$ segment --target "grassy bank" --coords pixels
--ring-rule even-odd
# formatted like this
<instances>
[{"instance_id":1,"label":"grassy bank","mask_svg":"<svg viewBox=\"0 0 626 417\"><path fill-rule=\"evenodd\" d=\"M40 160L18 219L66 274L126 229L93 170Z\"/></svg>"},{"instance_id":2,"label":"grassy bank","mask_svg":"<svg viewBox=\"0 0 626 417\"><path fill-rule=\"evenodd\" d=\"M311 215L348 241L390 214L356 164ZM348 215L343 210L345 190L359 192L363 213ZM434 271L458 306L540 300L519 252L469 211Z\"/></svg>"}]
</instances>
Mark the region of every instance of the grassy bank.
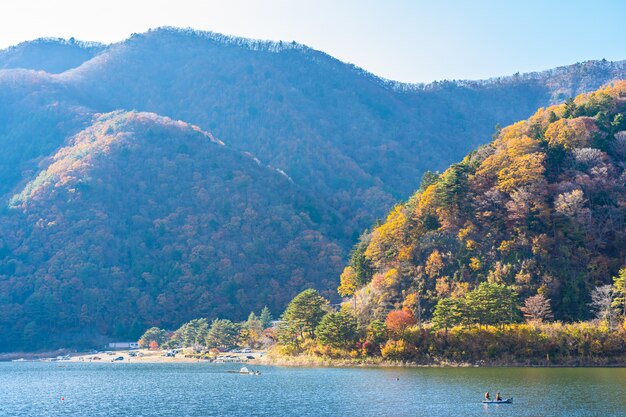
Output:
<instances>
[{"instance_id":1,"label":"grassy bank","mask_svg":"<svg viewBox=\"0 0 626 417\"><path fill-rule=\"evenodd\" d=\"M337 347L326 346L318 340L306 340L297 346L289 345L279 345L265 358L268 363L290 366L565 366L570 367L593 366L626 366L626 328L610 329L593 322L586 322L566 324L556 322L540 324L515 324L496 327L491 326L466 328L457 327L444 331L431 328L414 326L397 333L388 333L385 339L373 340L363 339Z\"/></svg>"},{"instance_id":2,"label":"grassy bank","mask_svg":"<svg viewBox=\"0 0 626 417\"><path fill-rule=\"evenodd\" d=\"M264 357L253 363L265 365L292 367L415 367L540 367L626 367L626 356L609 360L588 360L582 359L560 360L542 360L510 361L505 358L498 358L486 361L477 361L476 363L452 361L435 358L429 358L419 361L387 360L381 357L373 357L361 359L347 358L334 358L305 354L290 356L276 354Z\"/></svg>"}]
</instances>

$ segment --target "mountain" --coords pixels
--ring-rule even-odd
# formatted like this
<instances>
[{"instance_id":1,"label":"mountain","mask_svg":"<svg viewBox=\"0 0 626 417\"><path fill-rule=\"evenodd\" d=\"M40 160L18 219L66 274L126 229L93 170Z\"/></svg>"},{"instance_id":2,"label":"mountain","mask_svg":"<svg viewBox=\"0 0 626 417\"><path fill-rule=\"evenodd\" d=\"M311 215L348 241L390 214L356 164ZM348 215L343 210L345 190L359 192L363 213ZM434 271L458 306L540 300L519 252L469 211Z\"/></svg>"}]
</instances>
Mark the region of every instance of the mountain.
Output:
<instances>
[{"instance_id":1,"label":"mountain","mask_svg":"<svg viewBox=\"0 0 626 417\"><path fill-rule=\"evenodd\" d=\"M68 40L56 38L42 38L31 41L22 43L0 51L0 69L26 69L39 70L54 74L60 73L76 67L89 60L105 49L106 47L99 43L78 41L72 38Z\"/></svg>"},{"instance_id":2,"label":"mountain","mask_svg":"<svg viewBox=\"0 0 626 417\"><path fill-rule=\"evenodd\" d=\"M273 43L226 37L218 34L164 28L133 36L126 41L112 46L89 62L60 76L69 88L74 88L85 104L98 110L133 109L152 112L187 121L212 132L234 148L251 152L263 161L287 172L295 182L312 191L350 220L345 228L352 238L387 211L394 202L411 194L425 170L441 170L480 144L492 133L497 123L504 125L529 116L535 109L584 91L590 91L613 79L626 78L626 63L591 62L544 73L499 79L485 82L447 82L424 86L407 85L385 81L323 53L295 43Z\"/></svg>"},{"instance_id":3,"label":"mountain","mask_svg":"<svg viewBox=\"0 0 626 417\"><path fill-rule=\"evenodd\" d=\"M173 328L198 315L238 319L266 304L277 314L291 297L307 286L331 293L349 249L363 231L418 187L424 172L442 170L475 147L488 141L496 124L504 125L529 116L535 109L626 76L625 62L593 61L543 72L483 81L449 81L420 86L387 81L300 44L255 41L196 31L162 28L107 46L72 41L46 40L21 44L1 52L0 99L0 322L5 350L92 342L112 338L134 338L149 324Z\"/></svg>"},{"instance_id":4,"label":"mountain","mask_svg":"<svg viewBox=\"0 0 626 417\"><path fill-rule=\"evenodd\" d=\"M64 145L66 138L90 125L94 111L83 106L67 94L66 88L49 74L30 70L0 70L0 147L4 150L0 154L0 201L5 207L13 191L36 175L45 161L60 147Z\"/></svg>"},{"instance_id":5,"label":"mountain","mask_svg":"<svg viewBox=\"0 0 626 417\"><path fill-rule=\"evenodd\" d=\"M361 315L382 317L392 308L420 308L428 317L438 300L448 297L457 298L484 281L508 285L523 299L538 293L550 299L556 318L565 320L588 318L591 289L610 282L626 260L626 171L626 81L621 81L589 94L583 94L563 104L542 108L527 120L516 123L501 130L493 142L477 149L439 175L433 173L425 179L420 188L406 203L396 206L384 222L362 237L342 275L342 290L358 287Z\"/></svg>"},{"instance_id":6,"label":"mountain","mask_svg":"<svg viewBox=\"0 0 626 417\"><path fill-rule=\"evenodd\" d=\"M116 112L99 116L92 125L69 140L69 145L58 150L45 168L11 200L9 212L0 223L4 259L0 264L0 293L3 297L0 331L6 343L20 338L31 347L70 341L93 340L97 332L122 338L154 325L172 327L197 316L220 316L244 318L250 310L259 310L266 304L277 311L291 296L307 286L330 288L341 266L342 250L326 236L333 236L326 225L332 223L324 209L311 202L285 174L262 165L253 157L231 149L197 127L148 113Z\"/></svg>"}]
</instances>

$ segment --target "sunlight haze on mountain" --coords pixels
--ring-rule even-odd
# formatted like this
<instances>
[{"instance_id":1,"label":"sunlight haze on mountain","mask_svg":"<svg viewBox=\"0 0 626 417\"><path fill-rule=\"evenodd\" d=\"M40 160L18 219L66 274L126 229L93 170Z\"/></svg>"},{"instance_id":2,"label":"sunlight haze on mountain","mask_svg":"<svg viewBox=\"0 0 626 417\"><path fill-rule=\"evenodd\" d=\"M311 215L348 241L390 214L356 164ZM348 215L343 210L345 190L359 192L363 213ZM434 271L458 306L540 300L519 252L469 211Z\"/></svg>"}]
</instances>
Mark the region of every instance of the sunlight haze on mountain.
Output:
<instances>
[{"instance_id":1,"label":"sunlight haze on mountain","mask_svg":"<svg viewBox=\"0 0 626 417\"><path fill-rule=\"evenodd\" d=\"M571 1L566 4L535 0L520 2L482 1L418 1L404 0L382 1L282 0L254 1L181 0L174 2L163 0L60 1L22 0L0 4L0 48L41 37L62 37L110 43L120 41L135 33L162 26L187 27L258 39L295 41L326 52L343 61L349 62L385 78L406 82L427 82L446 79L480 79L522 72L530 72L591 59L621 60L626 56L626 48L621 40L622 17L626 14L626 3L614 0L595 1L592 5L584 1ZM576 22L596 22L591 30L585 25L577 26Z\"/></svg>"}]
</instances>

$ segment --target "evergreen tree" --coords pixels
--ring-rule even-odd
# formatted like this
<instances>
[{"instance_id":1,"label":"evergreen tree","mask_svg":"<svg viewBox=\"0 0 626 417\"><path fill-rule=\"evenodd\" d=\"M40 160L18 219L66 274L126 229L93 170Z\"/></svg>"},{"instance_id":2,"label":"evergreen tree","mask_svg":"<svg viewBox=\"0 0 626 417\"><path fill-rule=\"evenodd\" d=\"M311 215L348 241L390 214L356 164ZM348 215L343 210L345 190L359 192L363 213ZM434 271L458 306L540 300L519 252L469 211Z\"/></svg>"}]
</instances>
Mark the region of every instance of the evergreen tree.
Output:
<instances>
[{"instance_id":1,"label":"evergreen tree","mask_svg":"<svg viewBox=\"0 0 626 417\"><path fill-rule=\"evenodd\" d=\"M324 316L316 328L315 335L318 341L325 345L338 348L341 347L346 347L354 343L356 336L356 324L353 316L349 313L341 311L342 312L330 312Z\"/></svg>"},{"instance_id":2,"label":"evergreen tree","mask_svg":"<svg viewBox=\"0 0 626 417\"><path fill-rule=\"evenodd\" d=\"M517 301L517 294L510 288L503 284L499 284L483 282L477 288L467 294L463 305L465 314L471 323L476 323L482 325L500 325L514 322L518 318Z\"/></svg>"},{"instance_id":3,"label":"evergreen tree","mask_svg":"<svg viewBox=\"0 0 626 417\"><path fill-rule=\"evenodd\" d=\"M204 345L209 328L207 319L204 318L200 319L195 319L183 325L175 332L174 337L183 347L200 347Z\"/></svg>"},{"instance_id":4,"label":"evergreen tree","mask_svg":"<svg viewBox=\"0 0 626 417\"><path fill-rule=\"evenodd\" d=\"M265 306L262 310L259 318L262 324L264 330L272 326L272 322L273 318L271 312L267 306Z\"/></svg>"},{"instance_id":5,"label":"evergreen tree","mask_svg":"<svg viewBox=\"0 0 626 417\"><path fill-rule=\"evenodd\" d=\"M168 333L164 330L157 327L152 327L145 332L141 337L138 342L140 346L145 348L149 346L151 342L156 342L158 347L162 345L168 340Z\"/></svg>"},{"instance_id":6,"label":"evergreen tree","mask_svg":"<svg viewBox=\"0 0 626 417\"><path fill-rule=\"evenodd\" d=\"M367 239L362 239L357 244L352 252L349 264L352 268L355 274L355 281L357 289L370 282L373 275L373 269L370 260L366 257L365 252L369 243Z\"/></svg>"},{"instance_id":7,"label":"evergreen tree","mask_svg":"<svg viewBox=\"0 0 626 417\"><path fill-rule=\"evenodd\" d=\"M379 320L372 320L369 324L367 328L366 335L366 341L375 345L379 346L386 342L388 338L387 329L385 323Z\"/></svg>"},{"instance_id":8,"label":"evergreen tree","mask_svg":"<svg viewBox=\"0 0 626 417\"><path fill-rule=\"evenodd\" d=\"M210 328L206 336L206 346L210 348L216 348L229 349L237 345L240 331L240 325L229 320L225 319L215 319L212 323Z\"/></svg>"},{"instance_id":9,"label":"evergreen tree","mask_svg":"<svg viewBox=\"0 0 626 417\"><path fill-rule=\"evenodd\" d=\"M313 289L308 289L303 291L299 294L290 302L282 316L282 319L289 328L295 330L300 340L307 338L314 338L314 333L315 329L329 309L328 301L319 295L317 291Z\"/></svg>"},{"instance_id":10,"label":"evergreen tree","mask_svg":"<svg viewBox=\"0 0 626 417\"><path fill-rule=\"evenodd\" d=\"M575 117L577 108L576 104L574 103L574 99L571 97L566 100L565 104L565 108L563 116L565 118L570 118Z\"/></svg>"},{"instance_id":11,"label":"evergreen tree","mask_svg":"<svg viewBox=\"0 0 626 417\"><path fill-rule=\"evenodd\" d=\"M458 303L457 301L451 298L444 298L439 300L434 310L432 321L435 327L439 329L444 329L447 335L448 329L460 323L461 318Z\"/></svg>"}]
</instances>

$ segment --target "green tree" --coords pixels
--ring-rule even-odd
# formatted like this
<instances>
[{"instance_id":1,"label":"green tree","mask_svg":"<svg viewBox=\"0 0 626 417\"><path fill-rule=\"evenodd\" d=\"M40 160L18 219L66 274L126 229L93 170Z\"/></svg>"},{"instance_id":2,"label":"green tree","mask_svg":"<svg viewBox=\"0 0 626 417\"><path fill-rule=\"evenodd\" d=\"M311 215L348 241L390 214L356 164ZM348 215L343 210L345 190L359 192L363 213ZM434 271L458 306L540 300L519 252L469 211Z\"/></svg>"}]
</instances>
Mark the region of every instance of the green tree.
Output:
<instances>
[{"instance_id":1,"label":"green tree","mask_svg":"<svg viewBox=\"0 0 626 417\"><path fill-rule=\"evenodd\" d=\"M353 270L355 274L355 282L357 289L370 282L372 278L374 271L370 261L365 254L369 241L370 239L362 238L356 245L351 254L349 265Z\"/></svg>"},{"instance_id":2,"label":"green tree","mask_svg":"<svg viewBox=\"0 0 626 417\"><path fill-rule=\"evenodd\" d=\"M457 300L450 298L444 298L439 300L435 307L432 319L435 328L440 329L444 329L446 334L447 334L449 328L453 327L458 324L459 324L461 319L459 307Z\"/></svg>"},{"instance_id":3,"label":"green tree","mask_svg":"<svg viewBox=\"0 0 626 417\"><path fill-rule=\"evenodd\" d=\"M572 97L571 97L566 100L565 105L564 103L565 108L563 116L565 118L571 118L575 117L577 109L577 107Z\"/></svg>"},{"instance_id":4,"label":"green tree","mask_svg":"<svg viewBox=\"0 0 626 417\"><path fill-rule=\"evenodd\" d=\"M175 332L174 337L180 344L183 347L199 347L204 346L209 327L207 318L202 318L200 319L195 319L183 325Z\"/></svg>"},{"instance_id":5,"label":"green tree","mask_svg":"<svg viewBox=\"0 0 626 417\"><path fill-rule=\"evenodd\" d=\"M462 205L464 201L464 195L467 189L467 168L464 164L461 163L457 164L452 164L449 169L444 172L440 177L438 182L437 195L445 208L456 208Z\"/></svg>"},{"instance_id":6,"label":"green tree","mask_svg":"<svg viewBox=\"0 0 626 417\"><path fill-rule=\"evenodd\" d=\"M366 341L379 346L386 342L388 338L387 332L387 328L384 322L378 320L374 320L367 326L366 337Z\"/></svg>"},{"instance_id":7,"label":"green tree","mask_svg":"<svg viewBox=\"0 0 626 417\"><path fill-rule=\"evenodd\" d=\"M300 340L307 338L314 338L314 333L315 329L329 309L328 301L319 295L317 291L313 289L307 289L298 294L289 304L283 314L281 319L285 322L286 327L296 332Z\"/></svg>"},{"instance_id":8,"label":"green tree","mask_svg":"<svg viewBox=\"0 0 626 417\"><path fill-rule=\"evenodd\" d=\"M479 287L471 291L466 295L462 313L465 315L469 323L476 323L482 325L501 325L514 322L518 319L519 315L517 304L517 295L511 288L503 284L482 282Z\"/></svg>"},{"instance_id":9,"label":"green tree","mask_svg":"<svg viewBox=\"0 0 626 417\"><path fill-rule=\"evenodd\" d=\"M419 189L420 193L421 192L425 191L429 186L436 183L440 177L440 173L436 171L427 171L423 174Z\"/></svg>"},{"instance_id":10,"label":"green tree","mask_svg":"<svg viewBox=\"0 0 626 417\"><path fill-rule=\"evenodd\" d=\"M278 340L278 344L284 347L288 347L290 353L294 353L298 352L300 348L300 344L301 336L298 329L295 324L286 321L280 320L277 326L277 330L276 335Z\"/></svg>"},{"instance_id":11,"label":"green tree","mask_svg":"<svg viewBox=\"0 0 626 417\"><path fill-rule=\"evenodd\" d=\"M168 336L168 332L164 330L157 327L152 327L145 332L141 337L138 342L141 347L144 348L148 347L152 341L156 342L160 346L167 342L169 338Z\"/></svg>"},{"instance_id":12,"label":"green tree","mask_svg":"<svg viewBox=\"0 0 626 417\"><path fill-rule=\"evenodd\" d=\"M619 113L614 116L612 123L611 121L611 127L613 132L617 132L625 129L626 127L626 119L622 113Z\"/></svg>"},{"instance_id":13,"label":"green tree","mask_svg":"<svg viewBox=\"0 0 626 417\"><path fill-rule=\"evenodd\" d=\"M257 333L261 333L264 328L262 323L259 317L253 312L251 312L248 317L247 321L245 322L245 326L249 331L253 331Z\"/></svg>"},{"instance_id":14,"label":"green tree","mask_svg":"<svg viewBox=\"0 0 626 417\"><path fill-rule=\"evenodd\" d=\"M343 311L338 312L331 312L325 315L315 329L315 335L318 341L324 345L330 346L336 348L347 347L354 343L356 336L356 326L354 318L350 313Z\"/></svg>"},{"instance_id":15,"label":"green tree","mask_svg":"<svg viewBox=\"0 0 626 417\"><path fill-rule=\"evenodd\" d=\"M229 349L237 345L240 331L240 325L229 320L225 319L214 319L206 337L205 345L210 348L214 348Z\"/></svg>"},{"instance_id":16,"label":"green tree","mask_svg":"<svg viewBox=\"0 0 626 417\"><path fill-rule=\"evenodd\" d=\"M622 268L619 272L618 276L613 278L613 286L614 294L613 307L616 308L622 307L624 316L626 319L626 268Z\"/></svg>"},{"instance_id":17,"label":"green tree","mask_svg":"<svg viewBox=\"0 0 626 417\"><path fill-rule=\"evenodd\" d=\"M552 123L558 120L558 118L554 112L555 111L550 111L549 114L548 122L551 123Z\"/></svg>"},{"instance_id":18,"label":"green tree","mask_svg":"<svg viewBox=\"0 0 626 417\"><path fill-rule=\"evenodd\" d=\"M262 310L259 318L262 324L264 330L272 326L272 322L273 318L271 312L267 306L265 306Z\"/></svg>"}]
</instances>

